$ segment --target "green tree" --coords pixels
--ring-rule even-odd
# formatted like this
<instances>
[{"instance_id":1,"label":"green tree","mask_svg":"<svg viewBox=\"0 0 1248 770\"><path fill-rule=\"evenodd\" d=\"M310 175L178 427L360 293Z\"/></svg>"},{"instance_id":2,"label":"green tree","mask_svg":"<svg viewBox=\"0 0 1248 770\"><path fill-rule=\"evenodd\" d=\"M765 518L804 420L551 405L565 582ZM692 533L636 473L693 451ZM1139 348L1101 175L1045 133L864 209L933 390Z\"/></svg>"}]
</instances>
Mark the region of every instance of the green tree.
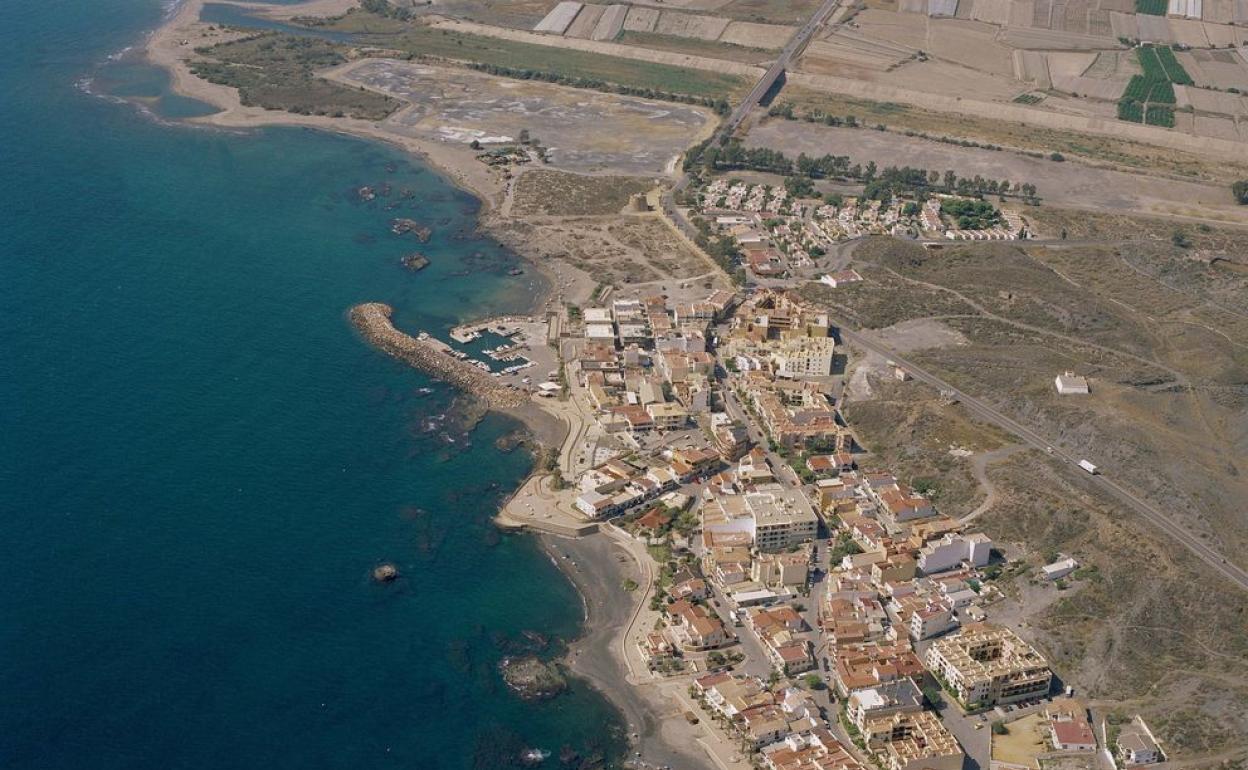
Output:
<instances>
[{"instance_id":1,"label":"green tree","mask_svg":"<svg viewBox=\"0 0 1248 770\"><path fill-rule=\"evenodd\" d=\"M1241 180L1236 182L1232 186L1232 191L1238 204L1243 205L1248 205L1248 180Z\"/></svg>"}]
</instances>

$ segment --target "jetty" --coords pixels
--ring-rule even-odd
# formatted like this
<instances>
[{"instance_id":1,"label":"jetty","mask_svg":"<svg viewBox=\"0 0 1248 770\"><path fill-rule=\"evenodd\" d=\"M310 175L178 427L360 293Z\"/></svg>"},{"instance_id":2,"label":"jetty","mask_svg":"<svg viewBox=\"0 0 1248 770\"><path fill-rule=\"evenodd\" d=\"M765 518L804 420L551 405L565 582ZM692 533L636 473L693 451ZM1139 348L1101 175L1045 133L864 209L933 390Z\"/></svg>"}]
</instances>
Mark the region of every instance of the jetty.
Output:
<instances>
[{"instance_id":1,"label":"jetty","mask_svg":"<svg viewBox=\"0 0 1248 770\"><path fill-rule=\"evenodd\" d=\"M450 347L426 334L414 337L396 329L391 320L392 308L384 303L365 303L352 307L349 313L350 320L364 338L380 350L464 391L479 397L489 407L502 410L515 410L530 403L529 395L525 392L501 383L488 372L469 361L456 357Z\"/></svg>"}]
</instances>

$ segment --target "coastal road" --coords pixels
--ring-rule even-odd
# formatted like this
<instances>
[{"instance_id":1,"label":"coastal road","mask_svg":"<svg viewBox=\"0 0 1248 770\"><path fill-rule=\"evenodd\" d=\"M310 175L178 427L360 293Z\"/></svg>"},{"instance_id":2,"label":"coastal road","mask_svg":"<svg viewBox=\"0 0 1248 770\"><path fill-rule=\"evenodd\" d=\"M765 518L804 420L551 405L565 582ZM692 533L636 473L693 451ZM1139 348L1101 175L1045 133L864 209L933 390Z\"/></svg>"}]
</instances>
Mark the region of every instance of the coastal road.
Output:
<instances>
[{"instance_id":1,"label":"coastal road","mask_svg":"<svg viewBox=\"0 0 1248 770\"><path fill-rule=\"evenodd\" d=\"M1007 431L1025 443L1046 452L1064 464L1081 478L1110 495L1145 519L1191 552L1241 589L1248 590L1248 572L1243 569L1203 542L1152 504L1142 499L1127 487L1100 473L1090 475L1077 464L1081 459L1057 447L1056 444L985 403L909 361L890 348L869 336L837 324L842 340L890 359L916 379L957 398L967 410L978 417ZM1097 458L1085 458L1094 463Z\"/></svg>"}]
</instances>

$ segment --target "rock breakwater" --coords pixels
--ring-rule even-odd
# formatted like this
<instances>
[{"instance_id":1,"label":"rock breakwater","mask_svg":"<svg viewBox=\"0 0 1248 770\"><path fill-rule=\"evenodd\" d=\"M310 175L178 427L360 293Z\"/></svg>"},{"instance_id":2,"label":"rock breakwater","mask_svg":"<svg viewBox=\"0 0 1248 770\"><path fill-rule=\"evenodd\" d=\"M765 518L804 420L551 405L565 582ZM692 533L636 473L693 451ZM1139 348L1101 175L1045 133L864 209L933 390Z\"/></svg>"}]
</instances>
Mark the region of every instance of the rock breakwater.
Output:
<instances>
[{"instance_id":1,"label":"rock breakwater","mask_svg":"<svg viewBox=\"0 0 1248 770\"><path fill-rule=\"evenodd\" d=\"M528 394L500 383L489 374L469 363L450 355L445 345L437 340L415 338L397 329L391 321L392 308L384 303L364 303L351 308L349 315L351 322L368 342L382 351L466 392L476 396L490 408L510 411L520 409L531 402Z\"/></svg>"}]
</instances>

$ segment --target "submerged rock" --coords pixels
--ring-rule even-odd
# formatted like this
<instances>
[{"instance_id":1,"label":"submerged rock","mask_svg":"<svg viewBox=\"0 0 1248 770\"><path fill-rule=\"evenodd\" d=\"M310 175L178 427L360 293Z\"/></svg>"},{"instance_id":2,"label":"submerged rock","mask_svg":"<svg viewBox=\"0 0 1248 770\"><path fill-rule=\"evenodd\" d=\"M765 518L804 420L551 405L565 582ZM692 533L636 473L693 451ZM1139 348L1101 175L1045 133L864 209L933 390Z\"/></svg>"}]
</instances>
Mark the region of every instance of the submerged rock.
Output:
<instances>
[{"instance_id":1,"label":"submerged rock","mask_svg":"<svg viewBox=\"0 0 1248 770\"><path fill-rule=\"evenodd\" d=\"M554 697L563 692L567 687L567 681L557 664L543 661L535 656L528 656L517 658L505 658L499 665L506 684L524 700L542 700Z\"/></svg>"},{"instance_id":2,"label":"submerged rock","mask_svg":"<svg viewBox=\"0 0 1248 770\"><path fill-rule=\"evenodd\" d=\"M390 563L384 563L374 568L372 572L373 579L377 582L383 583L390 582L398 578L399 572L396 566Z\"/></svg>"},{"instance_id":3,"label":"submerged rock","mask_svg":"<svg viewBox=\"0 0 1248 770\"><path fill-rule=\"evenodd\" d=\"M391 221L391 231L396 235L412 234L422 243L428 241L432 233L431 229L414 220L405 218L397 218Z\"/></svg>"},{"instance_id":4,"label":"submerged rock","mask_svg":"<svg viewBox=\"0 0 1248 770\"><path fill-rule=\"evenodd\" d=\"M402 257L401 262L404 267L411 271L416 272L426 268L430 263L430 259L419 253L413 253Z\"/></svg>"}]
</instances>

